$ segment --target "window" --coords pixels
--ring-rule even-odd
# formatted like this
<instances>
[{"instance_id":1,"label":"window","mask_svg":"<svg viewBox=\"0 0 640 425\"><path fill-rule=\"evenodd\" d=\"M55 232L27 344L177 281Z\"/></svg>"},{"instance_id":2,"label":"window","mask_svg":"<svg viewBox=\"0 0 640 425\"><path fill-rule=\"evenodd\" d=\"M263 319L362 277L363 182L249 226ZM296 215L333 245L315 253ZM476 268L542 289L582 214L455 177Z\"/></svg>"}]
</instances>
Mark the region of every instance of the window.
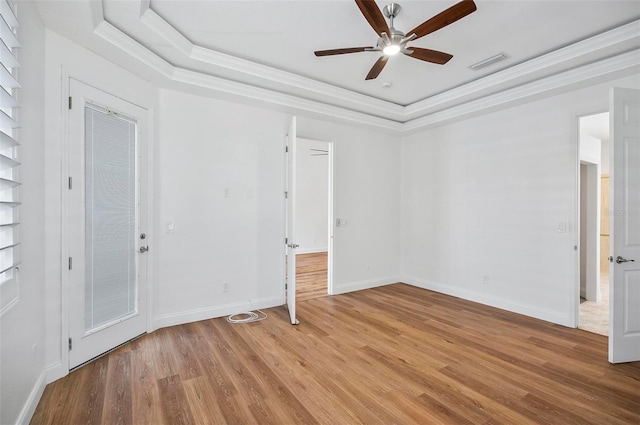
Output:
<instances>
[{"instance_id":1,"label":"window","mask_svg":"<svg viewBox=\"0 0 640 425\"><path fill-rule=\"evenodd\" d=\"M20 262L19 249L19 173L19 144L16 132L18 125L16 115L18 104L16 100L16 91L19 87L16 77L16 71L19 66L16 57L16 49L20 47L16 35L16 30L19 25L14 11L7 0L0 0L0 315L8 310L18 299L17 267Z\"/></svg>"}]
</instances>

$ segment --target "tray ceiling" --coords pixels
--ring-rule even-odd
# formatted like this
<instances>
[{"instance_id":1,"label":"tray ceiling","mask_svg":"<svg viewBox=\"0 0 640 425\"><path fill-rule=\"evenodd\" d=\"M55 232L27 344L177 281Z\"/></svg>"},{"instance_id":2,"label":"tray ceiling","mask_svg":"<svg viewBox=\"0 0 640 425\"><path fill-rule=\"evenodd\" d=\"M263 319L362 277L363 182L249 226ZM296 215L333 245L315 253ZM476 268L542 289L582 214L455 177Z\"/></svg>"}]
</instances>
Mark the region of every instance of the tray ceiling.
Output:
<instances>
[{"instance_id":1,"label":"tray ceiling","mask_svg":"<svg viewBox=\"0 0 640 425\"><path fill-rule=\"evenodd\" d=\"M312 51L332 48L375 45L377 37L353 1L247 1L129 0L89 1L73 0L68 1L39 1L39 8L47 27L149 79L158 79L158 72L173 81L232 93L234 84L239 94L252 91L288 109L309 109L321 114L333 108L351 112L355 120L387 121L390 129L400 129L399 125L425 117L522 87L583 67L591 67L608 58L626 58L623 65L611 64L635 72L634 59L640 65L640 1L476 1L478 11L415 42L415 46L445 51L455 56L443 67L399 55L392 57L378 79L365 81L364 77L379 55L372 52L317 58ZM401 1L402 10L394 25L405 32L458 1ZM478 71L470 70L469 65L503 52L508 59ZM381 8L388 3L378 1Z\"/></svg>"}]
</instances>

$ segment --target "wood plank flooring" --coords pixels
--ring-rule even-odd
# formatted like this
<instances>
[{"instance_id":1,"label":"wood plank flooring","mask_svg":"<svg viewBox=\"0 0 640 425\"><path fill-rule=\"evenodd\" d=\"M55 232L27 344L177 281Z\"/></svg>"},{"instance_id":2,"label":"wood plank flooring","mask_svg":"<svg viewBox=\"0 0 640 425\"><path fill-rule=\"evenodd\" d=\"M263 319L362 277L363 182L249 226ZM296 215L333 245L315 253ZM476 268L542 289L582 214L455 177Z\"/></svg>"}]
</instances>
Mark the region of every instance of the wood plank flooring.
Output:
<instances>
[{"instance_id":1,"label":"wood plank flooring","mask_svg":"<svg viewBox=\"0 0 640 425\"><path fill-rule=\"evenodd\" d=\"M396 284L338 296L317 298L297 304L300 326L289 325L286 307L267 309L268 319L251 324L229 324L223 317L159 330L134 341L47 386L31 424L338 424L640 424L640 363L612 365L607 362L607 339L599 335L555 325L402 284Z\"/></svg>"},{"instance_id":2,"label":"wood plank flooring","mask_svg":"<svg viewBox=\"0 0 640 425\"><path fill-rule=\"evenodd\" d=\"M317 253L301 254L296 255L296 300L300 302L320 297L324 297L328 295L327 288L327 252L321 252Z\"/></svg>"}]
</instances>

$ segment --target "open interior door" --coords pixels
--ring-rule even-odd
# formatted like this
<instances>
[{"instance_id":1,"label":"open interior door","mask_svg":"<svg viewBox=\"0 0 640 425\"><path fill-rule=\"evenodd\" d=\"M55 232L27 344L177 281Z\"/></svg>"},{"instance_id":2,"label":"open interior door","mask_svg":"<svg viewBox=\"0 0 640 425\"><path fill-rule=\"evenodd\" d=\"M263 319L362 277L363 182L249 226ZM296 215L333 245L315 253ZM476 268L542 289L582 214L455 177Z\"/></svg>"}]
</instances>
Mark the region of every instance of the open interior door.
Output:
<instances>
[{"instance_id":1,"label":"open interior door","mask_svg":"<svg viewBox=\"0 0 640 425\"><path fill-rule=\"evenodd\" d=\"M295 209L296 195L295 191L296 187L296 165L295 161L296 153L296 117L293 116L287 136L287 147L286 151L287 167L286 198L287 220L286 227L286 253L287 257L286 284L286 294L287 304L291 322L294 325L299 323L296 317L296 249L298 246L295 242Z\"/></svg>"},{"instance_id":2,"label":"open interior door","mask_svg":"<svg viewBox=\"0 0 640 425\"><path fill-rule=\"evenodd\" d=\"M640 90L613 88L611 94L611 159L611 209L610 258L610 299L609 362L614 363L640 361Z\"/></svg>"}]
</instances>

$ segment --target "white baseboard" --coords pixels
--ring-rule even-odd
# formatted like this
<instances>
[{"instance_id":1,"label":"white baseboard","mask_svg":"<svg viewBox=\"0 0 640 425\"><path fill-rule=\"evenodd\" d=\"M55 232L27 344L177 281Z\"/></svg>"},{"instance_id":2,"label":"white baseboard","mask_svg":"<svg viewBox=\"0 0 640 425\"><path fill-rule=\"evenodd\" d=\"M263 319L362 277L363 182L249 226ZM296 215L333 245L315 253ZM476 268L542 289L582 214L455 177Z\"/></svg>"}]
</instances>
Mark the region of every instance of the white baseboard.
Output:
<instances>
[{"instance_id":1,"label":"white baseboard","mask_svg":"<svg viewBox=\"0 0 640 425\"><path fill-rule=\"evenodd\" d=\"M316 253L327 252L329 248L325 247L321 247L319 248L297 248L296 253L297 254L307 254Z\"/></svg>"},{"instance_id":2,"label":"white baseboard","mask_svg":"<svg viewBox=\"0 0 640 425\"><path fill-rule=\"evenodd\" d=\"M41 398L43 393L46 386L46 372L47 371L43 370L36 381L17 419L16 424L19 425L29 425L36 408Z\"/></svg>"},{"instance_id":3,"label":"white baseboard","mask_svg":"<svg viewBox=\"0 0 640 425\"><path fill-rule=\"evenodd\" d=\"M161 328L199 321L226 316L237 313L280 306L284 304L283 297L273 297L227 304L219 306L197 309L181 312L159 315L153 319L151 332Z\"/></svg>"},{"instance_id":4,"label":"white baseboard","mask_svg":"<svg viewBox=\"0 0 640 425\"><path fill-rule=\"evenodd\" d=\"M374 288L400 282L400 280L396 278L387 277L385 278L376 279L340 284L334 283L334 290L333 295L337 295L355 291Z\"/></svg>"},{"instance_id":5,"label":"white baseboard","mask_svg":"<svg viewBox=\"0 0 640 425\"><path fill-rule=\"evenodd\" d=\"M401 282L414 286L471 301L512 312L520 314L568 327L574 327L568 314L563 314L558 312L537 307L494 296L490 296L480 293L433 282L423 280L411 277L404 277Z\"/></svg>"},{"instance_id":6,"label":"white baseboard","mask_svg":"<svg viewBox=\"0 0 640 425\"><path fill-rule=\"evenodd\" d=\"M50 383L55 381L67 375L69 371L68 367L64 368L62 362L59 361L55 363L48 366L45 371L46 373L46 383Z\"/></svg>"}]
</instances>

